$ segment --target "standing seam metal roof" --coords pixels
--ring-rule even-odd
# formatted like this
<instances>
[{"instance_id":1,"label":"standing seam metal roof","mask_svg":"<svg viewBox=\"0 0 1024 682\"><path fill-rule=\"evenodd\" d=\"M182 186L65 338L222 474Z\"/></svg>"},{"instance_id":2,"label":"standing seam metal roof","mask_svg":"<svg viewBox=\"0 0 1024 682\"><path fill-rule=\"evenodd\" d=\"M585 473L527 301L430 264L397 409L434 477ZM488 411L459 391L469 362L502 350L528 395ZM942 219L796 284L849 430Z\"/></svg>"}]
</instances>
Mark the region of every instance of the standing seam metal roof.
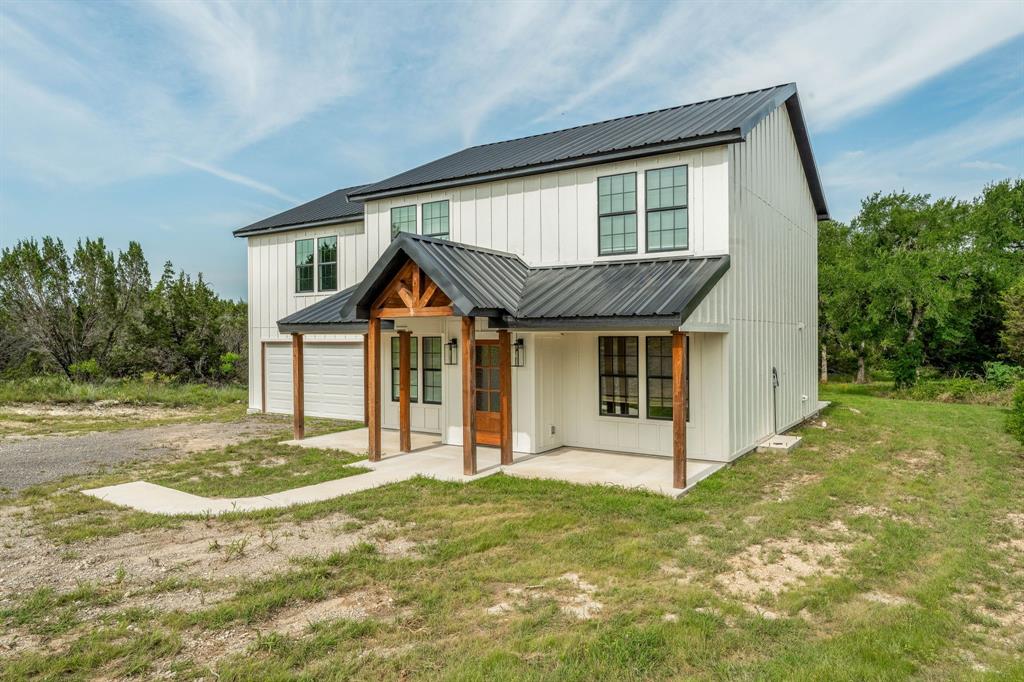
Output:
<instances>
[{"instance_id":1,"label":"standing seam metal roof","mask_svg":"<svg viewBox=\"0 0 1024 682\"><path fill-rule=\"evenodd\" d=\"M516 139L474 146L430 162L352 192L351 198L361 200L404 194L433 187L457 186L472 178L478 181L527 174L528 168L540 172L555 164L565 164L575 160L596 161L601 157L634 151L633 156L664 151L663 145L689 143L694 146L742 141L753 127L772 111L785 103L789 111L804 167L819 216L827 217L828 212L799 104L795 83L789 83L768 88Z\"/></svg>"},{"instance_id":2,"label":"standing seam metal roof","mask_svg":"<svg viewBox=\"0 0 1024 682\"><path fill-rule=\"evenodd\" d=\"M351 222L363 219L363 202L349 200L348 195L365 186L356 186L338 190L280 213L235 230L232 235L239 237L297 228L303 225L328 221L343 222Z\"/></svg>"},{"instance_id":3,"label":"standing seam metal roof","mask_svg":"<svg viewBox=\"0 0 1024 682\"><path fill-rule=\"evenodd\" d=\"M729 268L729 256L670 258L607 262L587 265L530 267L516 255L410 234L399 235L360 284L279 320L280 331L316 331L316 325L344 328L366 320L373 301L410 258L451 298L456 315L473 315L500 319L502 325L523 327L542 322L581 320L661 320L668 326L682 323Z\"/></svg>"}]
</instances>

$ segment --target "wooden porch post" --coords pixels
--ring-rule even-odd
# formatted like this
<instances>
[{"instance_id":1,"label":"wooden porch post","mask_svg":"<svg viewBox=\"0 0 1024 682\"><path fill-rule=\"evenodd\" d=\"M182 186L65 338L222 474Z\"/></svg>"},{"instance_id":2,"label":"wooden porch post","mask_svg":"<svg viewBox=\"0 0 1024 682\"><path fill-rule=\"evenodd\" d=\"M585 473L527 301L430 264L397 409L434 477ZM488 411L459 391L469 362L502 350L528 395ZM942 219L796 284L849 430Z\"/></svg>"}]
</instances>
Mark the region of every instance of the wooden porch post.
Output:
<instances>
[{"instance_id":1,"label":"wooden porch post","mask_svg":"<svg viewBox=\"0 0 1024 682\"><path fill-rule=\"evenodd\" d=\"M303 355L303 343L302 334L292 333L292 374L293 396L293 439L300 440L304 438L304 378Z\"/></svg>"},{"instance_id":2,"label":"wooden porch post","mask_svg":"<svg viewBox=\"0 0 1024 682\"><path fill-rule=\"evenodd\" d=\"M369 335L367 332L363 337L364 352L363 356L364 374L364 423L368 424L369 416L369 400L370 396L369 385L369 374L368 370L369 364Z\"/></svg>"},{"instance_id":3,"label":"wooden porch post","mask_svg":"<svg viewBox=\"0 0 1024 682\"><path fill-rule=\"evenodd\" d=\"M686 336L685 332L672 331L672 392L673 420L672 424L673 482L673 487L681 489L686 487L687 474L686 469L686 403L685 388L686 346L685 342Z\"/></svg>"},{"instance_id":4,"label":"wooden porch post","mask_svg":"<svg viewBox=\"0 0 1024 682\"><path fill-rule=\"evenodd\" d=\"M380 340L381 322L379 317L371 315L368 325L368 360L366 364L367 382L369 390L367 424L369 434L368 439L368 459L375 462L380 460L381 454L381 422L380 418L381 402L380 362L381 358L380 349Z\"/></svg>"},{"instance_id":5,"label":"wooden porch post","mask_svg":"<svg viewBox=\"0 0 1024 682\"><path fill-rule=\"evenodd\" d=\"M512 444L512 428L511 409L512 387L511 364L511 345L510 334L508 330L498 330L499 352L500 400L500 460L502 465L509 465L513 463Z\"/></svg>"},{"instance_id":6,"label":"wooden porch post","mask_svg":"<svg viewBox=\"0 0 1024 682\"><path fill-rule=\"evenodd\" d=\"M410 409L411 385L411 331L403 330L398 332L399 336L400 376L399 404L400 410L400 452L409 452L411 448Z\"/></svg>"},{"instance_id":7,"label":"wooden porch post","mask_svg":"<svg viewBox=\"0 0 1024 682\"><path fill-rule=\"evenodd\" d=\"M475 322L473 317L461 317L462 352L462 395L463 429L463 453L464 475L473 475L477 474L475 378Z\"/></svg>"}]
</instances>

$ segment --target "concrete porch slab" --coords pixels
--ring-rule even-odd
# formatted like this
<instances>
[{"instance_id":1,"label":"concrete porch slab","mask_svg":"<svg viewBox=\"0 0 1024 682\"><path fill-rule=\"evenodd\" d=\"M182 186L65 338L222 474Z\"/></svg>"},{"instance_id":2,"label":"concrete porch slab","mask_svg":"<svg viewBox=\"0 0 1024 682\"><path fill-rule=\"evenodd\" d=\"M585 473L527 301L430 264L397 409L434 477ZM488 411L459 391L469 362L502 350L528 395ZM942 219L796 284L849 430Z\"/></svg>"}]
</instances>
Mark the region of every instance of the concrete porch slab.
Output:
<instances>
[{"instance_id":1,"label":"concrete porch slab","mask_svg":"<svg viewBox=\"0 0 1024 682\"><path fill-rule=\"evenodd\" d=\"M354 454L366 454L368 450L368 431L366 427L358 428L311 437L300 440L285 440L282 444L310 448L320 448L340 450ZM399 442L399 435L398 430L382 429L381 442L381 447L383 455L393 455L400 453ZM411 444L414 451L441 445L440 435L427 433L411 432Z\"/></svg>"}]
</instances>

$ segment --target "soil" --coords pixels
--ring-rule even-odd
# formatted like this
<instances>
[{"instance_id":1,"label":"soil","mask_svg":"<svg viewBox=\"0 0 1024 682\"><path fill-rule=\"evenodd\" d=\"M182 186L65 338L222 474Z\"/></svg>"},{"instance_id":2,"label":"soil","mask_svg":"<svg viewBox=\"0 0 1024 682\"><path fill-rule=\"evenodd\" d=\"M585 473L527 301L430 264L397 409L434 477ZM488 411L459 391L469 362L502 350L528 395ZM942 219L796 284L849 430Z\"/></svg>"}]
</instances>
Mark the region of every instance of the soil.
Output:
<instances>
[{"instance_id":1,"label":"soil","mask_svg":"<svg viewBox=\"0 0 1024 682\"><path fill-rule=\"evenodd\" d=\"M234 582L238 579L256 578L285 569L295 558L345 552L360 543L370 542L385 556L415 556L416 544L399 536L400 528L383 520L351 531L353 519L340 513L304 522L288 521L266 526L250 521L227 522L219 520L185 522L179 527L132 532L75 544L72 551L45 538L40 527L32 523L21 510L4 507L0 509L0 539L5 559L0 581L0 593L5 594L0 606L12 596L47 586L64 592L85 581L100 584L117 583L135 591L132 605L145 606L158 603L162 610L189 609L199 597L187 590L170 593L147 594L146 589L171 578Z\"/></svg>"},{"instance_id":2,"label":"soil","mask_svg":"<svg viewBox=\"0 0 1024 682\"><path fill-rule=\"evenodd\" d=\"M547 600L551 600L557 603L560 611L578 620L590 620L599 615L604 605L594 599L597 587L583 579L579 574L570 572L537 585L508 587L504 591L504 598L485 610L488 615L499 616L511 612L518 608L526 608L533 602Z\"/></svg>"},{"instance_id":3,"label":"soil","mask_svg":"<svg viewBox=\"0 0 1024 682\"><path fill-rule=\"evenodd\" d=\"M837 575L846 563L844 554L851 540L848 529L838 522L825 529L818 529L828 535L830 539L810 541L794 536L751 545L728 561L730 569L716 577L727 591L742 599L753 600L765 594L776 596L791 587L811 578Z\"/></svg>"}]
</instances>

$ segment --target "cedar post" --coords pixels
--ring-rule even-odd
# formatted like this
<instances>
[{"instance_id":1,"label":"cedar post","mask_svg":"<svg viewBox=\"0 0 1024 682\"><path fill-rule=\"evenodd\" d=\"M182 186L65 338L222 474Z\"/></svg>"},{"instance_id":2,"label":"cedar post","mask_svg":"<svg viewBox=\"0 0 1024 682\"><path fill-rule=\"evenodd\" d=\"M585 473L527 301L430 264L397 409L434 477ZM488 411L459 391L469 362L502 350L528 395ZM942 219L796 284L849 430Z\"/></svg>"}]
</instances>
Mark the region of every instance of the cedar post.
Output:
<instances>
[{"instance_id":1,"label":"cedar post","mask_svg":"<svg viewBox=\"0 0 1024 682\"><path fill-rule=\"evenodd\" d=\"M303 343L302 334L292 333L292 374L293 396L293 439L300 440L304 438L304 378L303 355Z\"/></svg>"},{"instance_id":2,"label":"cedar post","mask_svg":"<svg viewBox=\"0 0 1024 682\"><path fill-rule=\"evenodd\" d=\"M475 363L475 322L473 317L461 317L462 352L462 401L463 423L463 453L464 475L473 475L477 474L476 440Z\"/></svg>"},{"instance_id":3,"label":"cedar post","mask_svg":"<svg viewBox=\"0 0 1024 682\"><path fill-rule=\"evenodd\" d=\"M368 331L367 338L369 343L368 360L366 365L367 383L369 390L367 423L369 435L368 440L368 457L370 461L379 461L381 457L381 427L380 412L381 408L380 365L381 356L380 351L380 338L381 322L379 317L371 315L368 324Z\"/></svg>"},{"instance_id":4,"label":"cedar post","mask_svg":"<svg viewBox=\"0 0 1024 682\"><path fill-rule=\"evenodd\" d=\"M509 330L498 330L499 349L500 403L500 460L502 465L509 465L513 464L512 445L512 430L511 409L512 387L511 364L511 343Z\"/></svg>"},{"instance_id":5,"label":"cedar post","mask_svg":"<svg viewBox=\"0 0 1024 682\"><path fill-rule=\"evenodd\" d=\"M364 423L368 424L369 416L369 401L370 395L368 366L369 368L369 333L364 333L363 338L364 352L363 356L364 374Z\"/></svg>"},{"instance_id":6,"label":"cedar post","mask_svg":"<svg viewBox=\"0 0 1024 682\"><path fill-rule=\"evenodd\" d=\"M686 469L686 404L685 387L686 347L685 342L686 336L685 332L672 331L672 424L673 488L682 489L686 487L687 474Z\"/></svg>"},{"instance_id":7,"label":"cedar post","mask_svg":"<svg viewBox=\"0 0 1024 682\"><path fill-rule=\"evenodd\" d=\"M411 384L411 331L403 330L398 332L399 336L399 361L400 387L399 393L400 407L400 452L407 452L411 451L410 414Z\"/></svg>"}]
</instances>

